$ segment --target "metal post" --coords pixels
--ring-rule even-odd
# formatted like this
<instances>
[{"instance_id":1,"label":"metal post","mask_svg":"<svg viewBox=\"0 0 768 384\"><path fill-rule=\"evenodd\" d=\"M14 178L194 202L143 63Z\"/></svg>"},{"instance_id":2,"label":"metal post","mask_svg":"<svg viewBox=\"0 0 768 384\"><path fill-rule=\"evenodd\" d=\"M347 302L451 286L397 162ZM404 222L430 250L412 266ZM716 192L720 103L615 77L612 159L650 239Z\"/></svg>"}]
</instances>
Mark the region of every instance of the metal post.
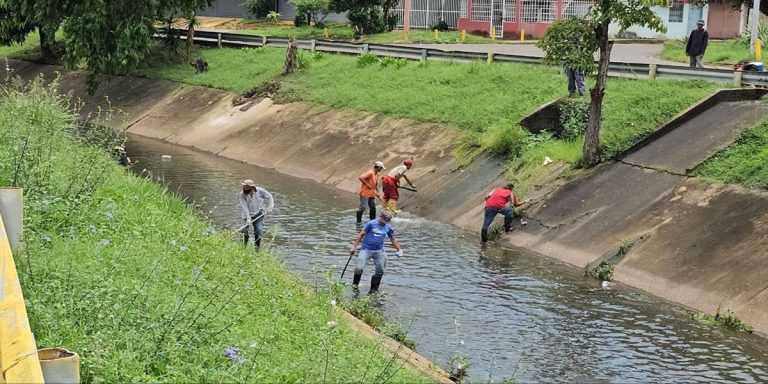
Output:
<instances>
[{"instance_id":1,"label":"metal post","mask_svg":"<svg viewBox=\"0 0 768 384\"><path fill-rule=\"evenodd\" d=\"M751 31L750 48L750 53L755 54L754 48L755 44L758 38L759 23L760 17L759 19L760 10L759 12L760 6L760 0L753 0L752 15L750 26Z\"/></svg>"},{"instance_id":2,"label":"metal post","mask_svg":"<svg viewBox=\"0 0 768 384\"><path fill-rule=\"evenodd\" d=\"M267 36L262 36L262 47L266 47L267 45Z\"/></svg>"},{"instance_id":3,"label":"metal post","mask_svg":"<svg viewBox=\"0 0 768 384\"><path fill-rule=\"evenodd\" d=\"M221 33L217 33L217 42L218 48L222 48L222 35Z\"/></svg>"},{"instance_id":4,"label":"metal post","mask_svg":"<svg viewBox=\"0 0 768 384\"><path fill-rule=\"evenodd\" d=\"M493 63L494 59L494 53L492 52L488 52L487 55L487 63L489 64Z\"/></svg>"},{"instance_id":5,"label":"metal post","mask_svg":"<svg viewBox=\"0 0 768 384\"><path fill-rule=\"evenodd\" d=\"M403 25L403 29L407 36L408 33L410 29L410 22L412 3L411 5L411 0L404 0L404 6Z\"/></svg>"},{"instance_id":6,"label":"metal post","mask_svg":"<svg viewBox=\"0 0 768 384\"><path fill-rule=\"evenodd\" d=\"M23 229L23 190L20 188L0 188L0 215L2 217L5 228L5 232L8 238L12 250L18 250L22 239Z\"/></svg>"},{"instance_id":7,"label":"metal post","mask_svg":"<svg viewBox=\"0 0 768 384\"><path fill-rule=\"evenodd\" d=\"M649 64L649 79L654 79L656 78L657 68L657 64L652 64Z\"/></svg>"},{"instance_id":8,"label":"metal post","mask_svg":"<svg viewBox=\"0 0 768 384\"><path fill-rule=\"evenodd\" d=\"M369 44L365 43L366 44L363 44L362 48L362 52L365 53L369 52Z\"/></svg>"},{"instance_id":9,"label":"metal post","mask_svg":"<svg viewBox=\"0 0 768 384\"><path fill-rule=\"evenodd\" d=\"M428 56L428 53L427 49L422 49L421 56L421 61L426 61Z\"/></svg>"},{"instance_id":10,"label":"metal post","mask_svg":"<svg viewBox=\"0 0 768 384\"><path fill-rule=\"evenodd\" d=\"M314 39L313 38L310 42L310 51L314 53L316 49L316 40Z\"/></svg>"},{"instance_id":11,"label":"metal post","mask_svg":"<svg viewBox=\"0 0 768 384\"><path fill-rule=\"evenodd\" d=\"M734 77L733 81L734 85L739 87L742 86L742 78L743 72L741 71L734 71Z\"/></svg>"}]
</instances>

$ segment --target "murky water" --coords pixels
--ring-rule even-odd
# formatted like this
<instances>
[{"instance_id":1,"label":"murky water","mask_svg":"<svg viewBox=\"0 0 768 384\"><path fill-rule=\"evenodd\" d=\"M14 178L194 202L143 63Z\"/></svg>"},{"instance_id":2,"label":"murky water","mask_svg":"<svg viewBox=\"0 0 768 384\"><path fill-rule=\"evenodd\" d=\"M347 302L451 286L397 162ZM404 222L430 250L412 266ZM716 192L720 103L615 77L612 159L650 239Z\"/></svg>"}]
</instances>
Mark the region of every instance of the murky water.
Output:
<instances>
[{"instance_id":1,"label":"murky water","mask_svg":"<svg viewBox=\"0 0 768 384\"><path fill-rule=\"evenodd\" d=\"M520 382L612 382L616 383L659 382L768 382L768 341L757 336L706 327L692 320L684 309L626 288L601 289L595 281L583 277L579 270L526 251L503 250L493 245L482 251L476 235L433 221L405 216L392 222L405 251L403 259L390 259L382 284L385 315L408 325L409 337L417 341L417 351L445 368L456 355L466 356L471 364L468 374L472 382L498 382L512 377ZM152 175L197 203L201 211L222 226L234 228L240 224L234 197L240 189L239 180L250 177L276 195L276 211L266 219L266 228L279 227L274 247L290 269L301 276L311 285L323 285L329 269L337 279L347 259L349 246L355 234L353 211L357 204L355 195L267 170L143 138L132 136L128 148L138 171L146 168ZM366 293L372 267L364 275L361 291ZM170 160L160 159L163 154L172 156ZM352 279L349 269L344 279Z\"/></svg>"}]
</instances>

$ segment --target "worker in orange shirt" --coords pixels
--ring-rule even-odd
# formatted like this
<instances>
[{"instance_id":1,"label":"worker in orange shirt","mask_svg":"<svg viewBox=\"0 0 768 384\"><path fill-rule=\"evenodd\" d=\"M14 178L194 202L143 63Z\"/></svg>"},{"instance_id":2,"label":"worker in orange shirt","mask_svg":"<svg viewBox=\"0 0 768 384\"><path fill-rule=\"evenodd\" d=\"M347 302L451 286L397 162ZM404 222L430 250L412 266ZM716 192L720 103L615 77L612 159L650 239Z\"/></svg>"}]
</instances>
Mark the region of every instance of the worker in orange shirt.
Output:
<instances>
[{"instance_id":1,"label":"worker in orange shirt","mask_svg":"<svg viewBox=\"0 0 768 384\"><path fill-rule=\"evenodd\" d=\"M378 191L378 181L380 172L385 169L384 164L380 161L375 161L373 169L372 169L362 174L359 178L361 185L360 189L358 193L359 197L359 206L356 213L356 223L358 227L362 227L362 217L367 205L369 209L369 214L370 220L376 220L376 209L375 200L378 196L380 198Z\"/></svg>"}]
</instances>

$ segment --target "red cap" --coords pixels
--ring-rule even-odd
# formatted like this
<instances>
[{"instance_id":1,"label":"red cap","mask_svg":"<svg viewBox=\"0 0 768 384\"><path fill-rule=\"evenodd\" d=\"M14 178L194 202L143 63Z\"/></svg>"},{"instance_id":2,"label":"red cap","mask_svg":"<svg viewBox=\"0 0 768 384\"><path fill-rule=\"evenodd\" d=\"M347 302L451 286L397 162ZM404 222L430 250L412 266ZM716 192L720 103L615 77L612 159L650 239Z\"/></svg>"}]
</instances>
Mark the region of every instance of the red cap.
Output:
<instances>
[{"instance_id":1,"label":"red cap","mask_svg":"<svg viewBox=\"0 0 768 384\"><path fill-rule=\"evenodd\" d=\"M404 160L403 164L407 166L411 166L413 165L413 161L411 159L408 159Z\"/></svg>"}]
</instances>

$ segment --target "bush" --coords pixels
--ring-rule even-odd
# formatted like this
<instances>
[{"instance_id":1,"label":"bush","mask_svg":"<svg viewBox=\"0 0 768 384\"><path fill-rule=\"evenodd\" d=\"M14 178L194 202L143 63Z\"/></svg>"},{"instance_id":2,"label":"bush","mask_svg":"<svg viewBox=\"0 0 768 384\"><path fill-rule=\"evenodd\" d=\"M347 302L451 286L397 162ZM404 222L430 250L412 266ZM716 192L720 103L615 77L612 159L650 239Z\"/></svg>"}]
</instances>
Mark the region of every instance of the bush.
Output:
<instances>
[{"instance_id":1,"label":"bush","mask_svg":"<svg viewBox=\"0 0 768 384\"><path fill-rule=\"evenodd\" d=\"M255 18L263 18L267 17L271 10L273 11L271 6L272 2L269 0L245 0L245 6L249 13Z\"/></svg>"},{"instance_id":2,"label":"bush","mask_svg":"<svg viewBox=\"0 0 768 384\"><path fill-rule=\"evenodd\" d=\"M302 27L308 25L307 20L305 14L301 13L299 13L295 15L293 23L295 27Z\"/></svg>"},{"instance_id":3,"label":"bush","mask_svg":"<svg viewBox=\"0 0 768 384\"><path fill-rule=\"evenodd\" d=\"M557 137L567 141L576 141L583 137L587 126L588 120L589 104L585 102L572 100L567 100L560 103L558 106L560 113L560 120L561 130Z\"/></svg>"},{"instance_id":4,"label":"bush","mask_svg":"<svg viewBox=\"0 0 768 384\"><path fill-rule=\"evenodd\" d=\"M599 280L600 281L612 281L613 276L614 272L614 265L604 261L602 261L596 266L590 269L585 269L585 275Z\"/></svg>"},{"instance_id":5,"label":"bush","mask_svg":"<svg viewBox=\"0 0 768 384\"><path fill-rule=\"evenodd\" d=\"M441 31L447 31L450 29L446 21L441 19L440 21L428 28L432 31L436 30Z\"/></svg>"},{"instance_id":6,"label":"bush","mask_svg":"<svg viewBox=\"0 0 768 384\"><path fill-rule=\"evenodd\" d=\"M272 23L276 23L280 20L281 14L275 11L270 11L267 15L266 17L267 21L274 22Z\"/></svg>"},{"instance_id":7,"label":"bush","mask_svg":"<svg viewBox=\"0 0 768 384\"><path fill-rule=\"evenodd\" d=\"M371 53L367 52L366 52L357 57L357 66L360 67L364 67L371 64L375 63L379 60L377 56Z\"/></svg>"}]
</instances>

